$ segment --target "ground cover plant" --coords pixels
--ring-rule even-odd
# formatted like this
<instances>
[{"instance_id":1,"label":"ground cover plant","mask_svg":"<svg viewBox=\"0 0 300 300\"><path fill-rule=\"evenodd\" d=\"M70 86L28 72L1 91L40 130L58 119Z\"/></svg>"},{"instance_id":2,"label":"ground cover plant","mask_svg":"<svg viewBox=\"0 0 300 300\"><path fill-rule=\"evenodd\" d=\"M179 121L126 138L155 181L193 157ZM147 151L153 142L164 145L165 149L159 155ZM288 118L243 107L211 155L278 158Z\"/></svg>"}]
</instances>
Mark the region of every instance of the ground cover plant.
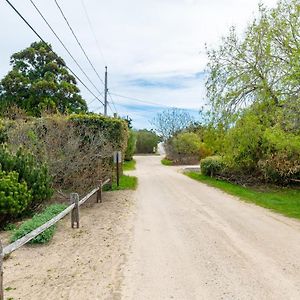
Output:
<instances>
[{"instance_id":1,"label":"ground cover plant","mask_svg":"<svg viewBox=\"0 0 300 300\"><path fill-rule=\"evenodd\" d=\"M123 175L119 177L121 178L120 179L119 185L118 187L116 182L113 182L111 186L107 185L104 187L104 191L108 191L110 190L114 191L119 190L135 190L137 187L138 181L137 177L133 176Z\"/></svg>"},{"instance_id":2,"label":"ground cover plant","mask_svg":"<svg viewBox=\"0 0 300 300\"><path fill-rule=\"evenodd\" d=\"M28 233L39 227L51 219L64 210L67 206L63 204L53 204L46 208L40 213L36 214L30 219L22 223L17 229L12 231L11 243L19 239L24 236ZM34 244L44 244L49 242L52 238L54 234L56 229L56 225L53 225L42 233L30 241L29 243Z\"/></svg>"},{"instance_id":3,"label":"ground cover plant","mask_svg":"<svg viewBox=\"0 0 300 300\"><path fill-rule=\"evenodd\" d=\"M161 160L161 163L166 166L173 166L174 165L172 160L170 160L165 158Z\"/></svg>"},{"instance_id":4,"label":"ground cover plant","mask_svg":"<svg viewBox=\"0 0 300 300\"><path fill-rule=\"evenodd\" d=\"M124 161L123 166L123 171L131 171L136 169L136 162L134 159L129 161Z\"/></svg>"}]
</instances>

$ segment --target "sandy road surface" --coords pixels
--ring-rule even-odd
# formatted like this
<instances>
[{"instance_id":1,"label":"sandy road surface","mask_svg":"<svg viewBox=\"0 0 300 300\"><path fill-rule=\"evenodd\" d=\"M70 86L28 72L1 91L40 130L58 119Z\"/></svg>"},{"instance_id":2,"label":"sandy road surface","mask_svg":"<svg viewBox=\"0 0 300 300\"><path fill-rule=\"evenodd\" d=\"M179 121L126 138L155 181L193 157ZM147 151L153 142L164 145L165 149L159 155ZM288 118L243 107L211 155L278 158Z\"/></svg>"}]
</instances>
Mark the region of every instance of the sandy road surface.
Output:
<instances>
[{"instance_id":1,"label":"sandy road surface","mask_svg":"<svg viewBox=\"0 0 300 300\"><path fill-rule=\"evenodd\" d=\"M215 189L208 187L180 174L175 167L165 167L160 164L160 157L137 157L137 174L139 178L139 184L137 195L138 204L133 243L127 264L122 287L122 299L144 300L176 299L180 300L211 299L300 299L300 222L286 218L259 207L242 202Z\"/></svg>"},{"instance_id":2,"label":"sandy road surface","mask_svg":"<svg viewBox=\"0 0 300 300\"><path fill-rule=\"evenodd\" d=\"M132 234L132 212L135 206L132 195L132 191L104 193L104 203L96 204L94 199L88 200L88 207L81 209L80 229L71 229L69 216L58 223L58 229L53 239L47 246L24 246L12 254L4 263L4 274L5 300L61 300L86 300L119 299L119 293L122 276L122 271L130 243L129 239Z\"/></svg>"}]
</instances>

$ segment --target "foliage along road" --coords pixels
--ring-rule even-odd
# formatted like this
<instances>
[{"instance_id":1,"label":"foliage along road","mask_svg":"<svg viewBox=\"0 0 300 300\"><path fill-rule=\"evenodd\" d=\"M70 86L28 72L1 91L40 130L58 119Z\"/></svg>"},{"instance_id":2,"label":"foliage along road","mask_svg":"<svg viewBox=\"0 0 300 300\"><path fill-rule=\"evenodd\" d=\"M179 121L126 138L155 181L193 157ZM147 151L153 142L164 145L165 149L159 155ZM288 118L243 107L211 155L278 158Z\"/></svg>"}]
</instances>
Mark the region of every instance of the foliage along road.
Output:
<instances>
[{"instance_id":1,"label":"foliage along road","mask_svg":"<svg viewBox=\"0 0 300 300\"><path fill-rule=\"evenodd\" d=\"M137 213L134 228L133 244L125 268L122 295L122 299L138 300L149 299L178 299L182 300L209 299L300 299L300 223L254 205L245 203L218 190L192 180L179 173L177 167L165 167L160 164L160 156L138 156L136 174L139 178L139 186L136 194L137 204Z\"/></svg>"}]
</instances>

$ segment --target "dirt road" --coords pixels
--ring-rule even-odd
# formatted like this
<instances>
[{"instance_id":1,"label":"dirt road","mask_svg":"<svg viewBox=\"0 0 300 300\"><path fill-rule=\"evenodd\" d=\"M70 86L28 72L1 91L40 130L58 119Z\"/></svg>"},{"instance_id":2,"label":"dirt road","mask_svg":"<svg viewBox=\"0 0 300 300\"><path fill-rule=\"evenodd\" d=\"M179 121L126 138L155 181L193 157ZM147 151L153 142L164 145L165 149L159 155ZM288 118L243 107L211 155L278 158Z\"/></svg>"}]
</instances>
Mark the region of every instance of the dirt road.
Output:
<instances>
[{"instance_id":1,"label":"dirt road","mask_svg":"<svg viewBox=\"0 0 300 300\"><path fill-rule=\"evenodd\" d=\"M125 269L122 291L122 299L143 300L177 299L181 300L206 299L300 299L300 222L281 216L259 207L245 203L220 191L194 181L178 172L178 168L162 166L159 157L137 157L137 169L136 174L139 178L139 185L137 195L138 206L132 247Z\"/></svg>"}]
</instances>

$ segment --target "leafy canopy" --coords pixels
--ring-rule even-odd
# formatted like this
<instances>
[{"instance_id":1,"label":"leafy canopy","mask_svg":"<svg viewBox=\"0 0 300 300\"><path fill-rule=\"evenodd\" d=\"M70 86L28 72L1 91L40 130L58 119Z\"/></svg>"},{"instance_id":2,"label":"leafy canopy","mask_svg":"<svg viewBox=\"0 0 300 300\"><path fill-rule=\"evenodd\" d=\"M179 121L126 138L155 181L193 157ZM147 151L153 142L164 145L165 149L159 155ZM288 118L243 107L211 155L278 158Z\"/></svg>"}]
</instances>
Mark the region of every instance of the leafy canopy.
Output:
<instances>
[{"instance_id":1,"label":"leafy canopy","mask_svg":"<svg viewBox=\"0 0 300 300\"><path fill-rule=\"evenodd\" d=\"M11 60L12 69L0 82L0 107L2 114L11 108L16 107L24 111L30 115L39 117L45 111L53 113L59 112L64 114L84 112L88 109L86 103L80 95L74 76L69 73L66 67L64 60L52 51L51 45L46 44L42 42L34 42L27 48L12 55Z\"/></svg>"},{"instance_id":2,"label":"leafy canopy","mask_svg":"<svg viewBox=\"0 0 300 300\"><path fill-rule=\"evenodd\" d=\"M300 104L299 89L300 67L300 36L299 32L300 22L300 5L298 0L281 0L275 8L267 9L261 4L259 10L259 17L252 22L242 37L238 37L235 28L232 28L228 36L224 38L218 49L208 50L209 62L208 66L209 72L209 78L207 82L208 97L211 102L216 117L224 120L244 108L255 103L257 108L264 108L263 114L275 114L268 110L271 106L279 108L276 113L286 120L284 126L291 130L300 128Z\"/></svg>"}]
</instances>

